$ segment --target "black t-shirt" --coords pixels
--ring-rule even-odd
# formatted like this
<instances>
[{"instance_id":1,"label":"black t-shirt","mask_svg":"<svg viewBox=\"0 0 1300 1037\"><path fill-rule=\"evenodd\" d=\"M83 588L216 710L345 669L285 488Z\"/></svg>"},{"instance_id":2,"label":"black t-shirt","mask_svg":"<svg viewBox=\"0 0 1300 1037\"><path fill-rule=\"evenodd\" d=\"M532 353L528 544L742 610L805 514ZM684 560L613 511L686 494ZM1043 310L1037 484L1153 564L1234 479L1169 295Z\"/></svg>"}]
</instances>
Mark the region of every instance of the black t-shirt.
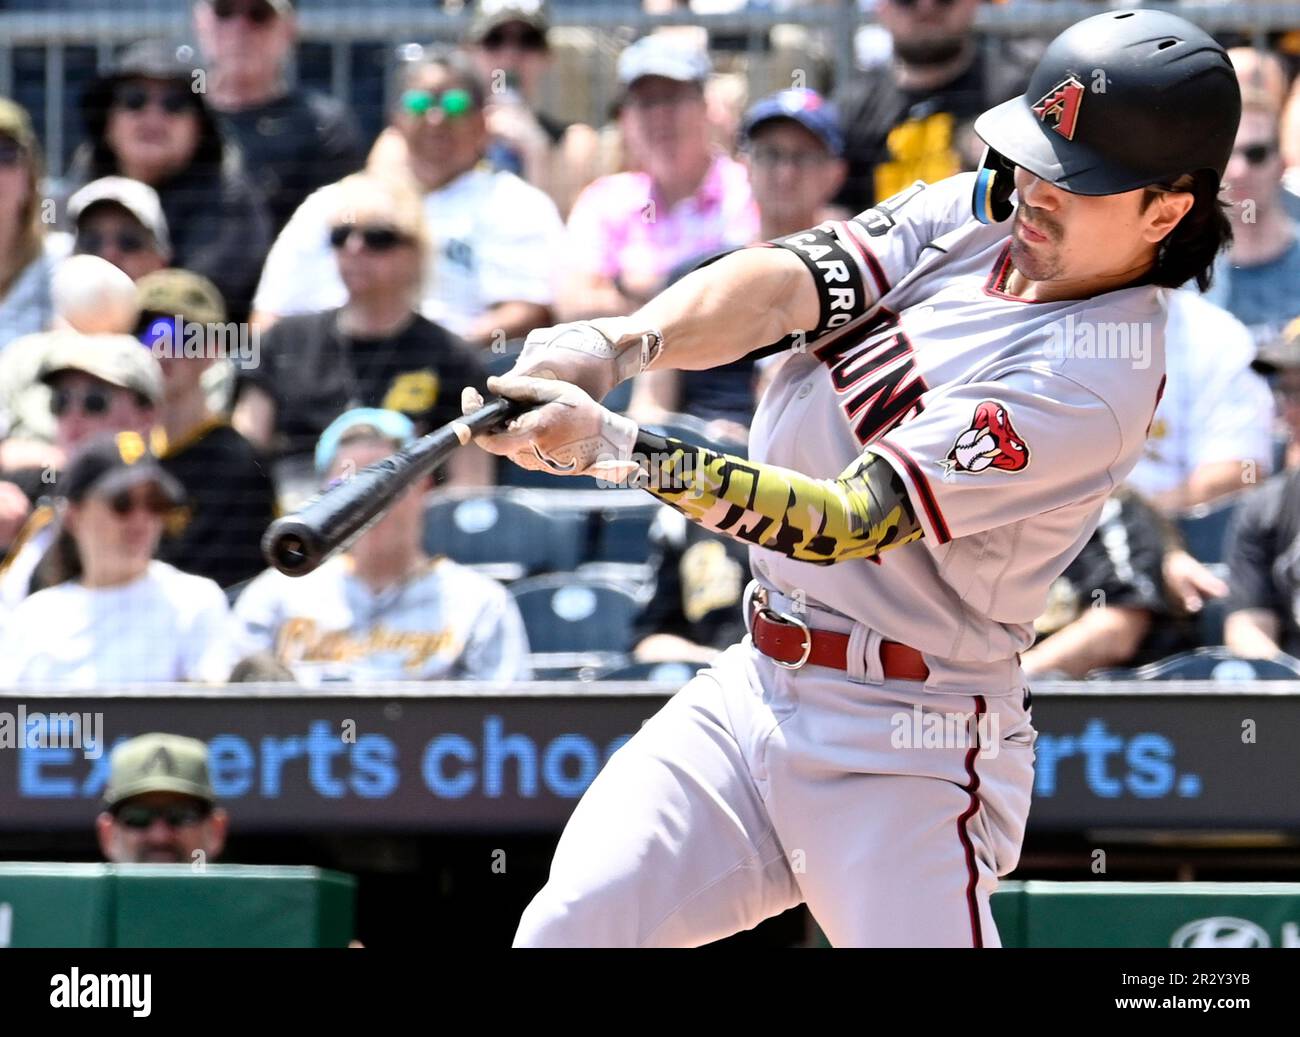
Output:
<instances>
[{"instance_id":1,"label":"black t-shirt","mask_svg":"<svg viewBox=\"0 0 1300 1037\"><path fill-rule=\"evenodd\" d=\"M383 407L408 414L421 434L461 416L460 393L467 384L483 390L487 379L482 362L468 345L442 327L417 314L405 328L384 339L364 339L344 334L338 327L338 309L283 318L261 337L262 363L242 376L271 395L276 403L277 453L283 456L311 454L323 429L342 412L356 406Z\"/></svg>"},{"instance_id":2,"label":"black t-shirt","mask_svg":"<svg viewBox=\"0 0 1300 1037\"><path fill-rule=\"evenodd\" d=\"M293 91L267 104L235 112L216 113L221 125L240 145L246 169L266 200L277 233L309 193L363 167L366 153L357 122L347 107L335 99L315 92Z\"/></svg>"},{"instance_id":3,"label":"black t-shirt","mask_svg":"<svg viewBox=\"0 0 1300 1037\"><path fill-rule=\"evenodd\" d=\"M919 179L932 183L974 166L983 147L969 131L975 117L997 104L1023 92L1037 57L1019 49L1003 48L996 62L987 61L982 42L972 65L954 81L930 91L901 90L891 62L858 73L836 92L835 99L844 128L848 177L835 202L857 213L889 197Z\"/></svg>"},{"instance_id":4,"label":"black t-shirt","mask_svg":"<svg viewBox=\"0 0 1300 1037\"><path fill-rule=\"evenodd\" d=\"M1193 632L1190 625L1171 611L1164 596L1163 573L1164 542L1161 533L1161 519L1148 503L1129 491L1121 490L1106 502L1098 526L1081 551L1049 589L1047 608L1035 625L1042 636L1049 636L1078 617L1086 608L1102 606L1138 609L1152 613L1152 622L1134 657L1120 665L1135 667L1161 659L1192 646Z\"/></svg>"},{"instance_id":5,"label":"black t-shirt","mask_svg":"<svg viewBox=\"0 0 1300 1037\"><path fill-rule=\"evenodd\" d=\"M685 519L680 513L664 507L651 529L650 539L656 574L655 592L635 625L636 641L656 633L673 634L702 645L723 649L738 642L747 633L741 607L744 590L749 580L748 547L732 539L714 534Z\"/></svg>"},{"instance_id":6,"label":"black t-shirt","mask_svg":"<svg viewBox=\"0 0 1300 1037\"><path fill-rule=\"evenodd\" d=\"M1227 538L1227 559L1230 572L1229 610L1265 609L1277 616L1281 624L1279 647L1291 656L1300 656L1300 468L1276 475L1247 497L1237 510Z\"/></svg>"},{"instance_id":7,"label":"black t-shirt","mask_svg":"<svg viewBox=\"0 0 1300 1037\"><path fill-rule=\"evenodd\" d=\"M160 464L182 484L188 497L187 506L177 515L169 518L156 556L186 572L212 579L225 588L251 578L267 568L260 551L261 537L275 516L275 496L272 483L250 443L225 422L213 422L161 458Z\"/></svg>"}]
</instances>

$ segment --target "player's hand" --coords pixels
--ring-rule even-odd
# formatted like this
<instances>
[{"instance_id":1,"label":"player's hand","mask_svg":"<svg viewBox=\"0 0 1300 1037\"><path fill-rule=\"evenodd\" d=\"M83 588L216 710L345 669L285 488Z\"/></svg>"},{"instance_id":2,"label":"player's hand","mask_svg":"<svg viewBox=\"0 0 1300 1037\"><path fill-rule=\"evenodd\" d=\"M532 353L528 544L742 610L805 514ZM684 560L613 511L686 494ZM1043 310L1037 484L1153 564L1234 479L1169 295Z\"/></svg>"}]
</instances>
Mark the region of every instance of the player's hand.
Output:
<instances>
[{"instance_id":1,"label":"player's hand","mask_svg":"<svg viewBox=\"0 0 1300 1037\"><path fill-rule=\"evenodd\" d=\"M619 383L638 374L658 353L662 339L657 330L639 327L628 318L618 317L568 323L536 329L526 337L522 352L506 377L525 376L556 379L567 382L581 389L594 400L601 400Z\"/></svg>"},{"instance_id":2,"label":"player's hand","mask_svg":"<svg viewBox=\"0 0 1300 1037\"><path fill-rule=\"evenodd\" d=\"M1189 613L1197 613L1202 609L1205 598L1218 598L1227 595L1229 591L1228 585L1186 551L1176 550L1166 553L1162 565L1162 572L1167 589L1178 603Z\"/></svg>"},{"instance_id":3,"label":"player's hand","mask_svg":"<svg viewBox=\"0 0 1300 1037\"><path fill-rule=\"evenodd\" d=\"M499 396L534 405L533 409L509 422L503 430L479 434L474 441L490 453L508 457L523 468L563 475L586 475L619 483L638 466L632 458L638 429L635 422L600 405L579 387L556 379L509 375L489 378L486 387ZM462 394L463 413L467 415L484 406L482 396L470 386Z\"/></svg>"}]
</instances>

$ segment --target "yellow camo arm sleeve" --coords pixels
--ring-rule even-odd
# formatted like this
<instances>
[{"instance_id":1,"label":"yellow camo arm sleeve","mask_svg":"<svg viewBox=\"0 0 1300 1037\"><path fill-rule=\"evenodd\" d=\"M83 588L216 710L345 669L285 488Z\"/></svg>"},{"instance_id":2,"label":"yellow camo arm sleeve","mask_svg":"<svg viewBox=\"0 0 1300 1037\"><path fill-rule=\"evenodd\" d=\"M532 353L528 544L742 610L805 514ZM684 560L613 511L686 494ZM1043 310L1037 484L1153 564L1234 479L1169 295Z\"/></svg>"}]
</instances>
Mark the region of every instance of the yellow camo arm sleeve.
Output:
<instances>
[{"instance_id":1,"label":"yellow camo arm sleeve","mask_svg":"<svg viewBox=\"0 0 1300 1037\"><path fill-rule=\"evenodd\" d=\"M884 550L915 541L923 534L900 478L888 463L871 453L858 458L837 479L816 479L776 466L752 462L642 431L637 438L637 457L642 477L638 485L703 527L741 541L775 551L797 560L820 564L874 557Z\"/></svg>"}]
</instances>

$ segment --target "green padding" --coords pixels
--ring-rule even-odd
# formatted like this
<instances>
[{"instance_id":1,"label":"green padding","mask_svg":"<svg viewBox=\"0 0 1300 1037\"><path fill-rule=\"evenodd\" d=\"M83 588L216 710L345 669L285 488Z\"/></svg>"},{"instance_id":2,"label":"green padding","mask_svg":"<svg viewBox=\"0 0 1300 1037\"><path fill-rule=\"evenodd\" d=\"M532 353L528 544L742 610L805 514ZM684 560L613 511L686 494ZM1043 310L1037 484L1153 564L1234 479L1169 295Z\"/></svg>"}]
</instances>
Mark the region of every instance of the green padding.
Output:
<instances>
[{"instance_id":1,"label":"green padding","mask_svg":"<svg viewBox=\"0 0 1300 1037\"><path fill-rule=\"evenodd\" d=\"M89 948L112 946L113 891L101 865L0 863L0 946Z\"/></svg>"},{"instance_id":2,"label":"green padding","mask_svg":"<svg viewBox=\"0 0 1300 1037\"><path fill-rule=\"evenodd\" d=\"M308 867L257 867L214 864L197 873L188 865L116 865L0 864L0 943L4 943L5 917L10 919L12 946L113 947L345 947L353 934L355 880L349 875Z\"/></svg>"},{"instance_id":3,"label":"green padding","mask_svg":"<svg viewBox=\"0 0 1300 1037\"><path fill-rule=\"evenodd\" d=\"M1300 945L1300 883L1178 883L1098 882L1062 883L1036 882L1003 883L991 902L1004 947L1276 947Z\"/></svg>"}]
</instances>

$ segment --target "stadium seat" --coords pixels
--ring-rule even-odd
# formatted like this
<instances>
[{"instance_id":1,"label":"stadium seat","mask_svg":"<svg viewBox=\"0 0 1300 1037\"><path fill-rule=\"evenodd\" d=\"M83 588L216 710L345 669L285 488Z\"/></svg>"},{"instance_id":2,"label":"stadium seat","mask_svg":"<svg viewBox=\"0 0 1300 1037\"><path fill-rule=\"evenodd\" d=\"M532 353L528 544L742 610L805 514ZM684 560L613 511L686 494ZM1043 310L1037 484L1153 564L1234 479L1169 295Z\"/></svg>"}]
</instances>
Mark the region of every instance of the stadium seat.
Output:
<instances>
[{"instance_id":1,"label":"stadium seat","mask_svg":"<svg viewBox=\"0 0 1300 1037\"><path fill-rule=\"evenodd\" d=\"M1203 647L1186 652L1134 669L1098 671L1089 676L1089 680L1121 681L1126 680L1188 680L1229 682L1240 681L1300 680L1300 661L1282 654L1273 659L1246 659L1235 656L1225 647Z\"/></svg>"},{"instance_id":2,"label":"stadium seat","mask_svg":"<svg viewBox=\"0 0 1300 1037\"><path fill-rule=\"evenodd\" d=\"M647 564L650 555L649 532L660 505L647 495L645 507L610 509L603 510L598 514L594 549L588 560L596 562Z\"/></svg>"},{"instance_id":3,"label":"stadium seat","mask_svg":"<svg viewBox=\"0 0 1300 1037\"><path fill-rule=\"evenodd\" d=\"M441 553L462 564L478 566L500 579L513 579L536 572L572 569L581 558L586 539L586 522L583 516L570 513L550 514L506 492L497 491L460 499L434 498L425 511L424 548L431 554Z\"/></svg>"},{"instance_id":4,"label":"stadium seat","mask_svg":"<svg viewBox=\"0 0 1300 1037\"><path fill-rule=\"evenodd\" d=\"M699 663L676 661L662 661L646 663L636 663L601 673L597 679L601 681L646 681L678 685L683 685L693 678L703 665Z\"/></svg>"},{"instance_id":5,"label":"stadium seat","mask_svg":"<svg viewBox=\"0 0 1300 1037\"><path fill-rule=\"evenodd\" d=\"M524 620L531 648L534 653L625 652L631 648L634 622L642 606L630 592L612 583L585 579L575 573L554 573L517 582L510 588Z\"/></svg>"},{"instance_id":6,"label":"stadium seat","mask_svg":"<svg viewBox=\"0 0 1300 1037\"><path fill-rule=\"evenodd\" d=\"M1210 564L1223 562L1225 555L1225 539L1228 527L1241 495L1235 494L1226 498L1195 506L1178 517L1177 524L1191 555L1203 563Z\"/></svg>"}]
</instances>

